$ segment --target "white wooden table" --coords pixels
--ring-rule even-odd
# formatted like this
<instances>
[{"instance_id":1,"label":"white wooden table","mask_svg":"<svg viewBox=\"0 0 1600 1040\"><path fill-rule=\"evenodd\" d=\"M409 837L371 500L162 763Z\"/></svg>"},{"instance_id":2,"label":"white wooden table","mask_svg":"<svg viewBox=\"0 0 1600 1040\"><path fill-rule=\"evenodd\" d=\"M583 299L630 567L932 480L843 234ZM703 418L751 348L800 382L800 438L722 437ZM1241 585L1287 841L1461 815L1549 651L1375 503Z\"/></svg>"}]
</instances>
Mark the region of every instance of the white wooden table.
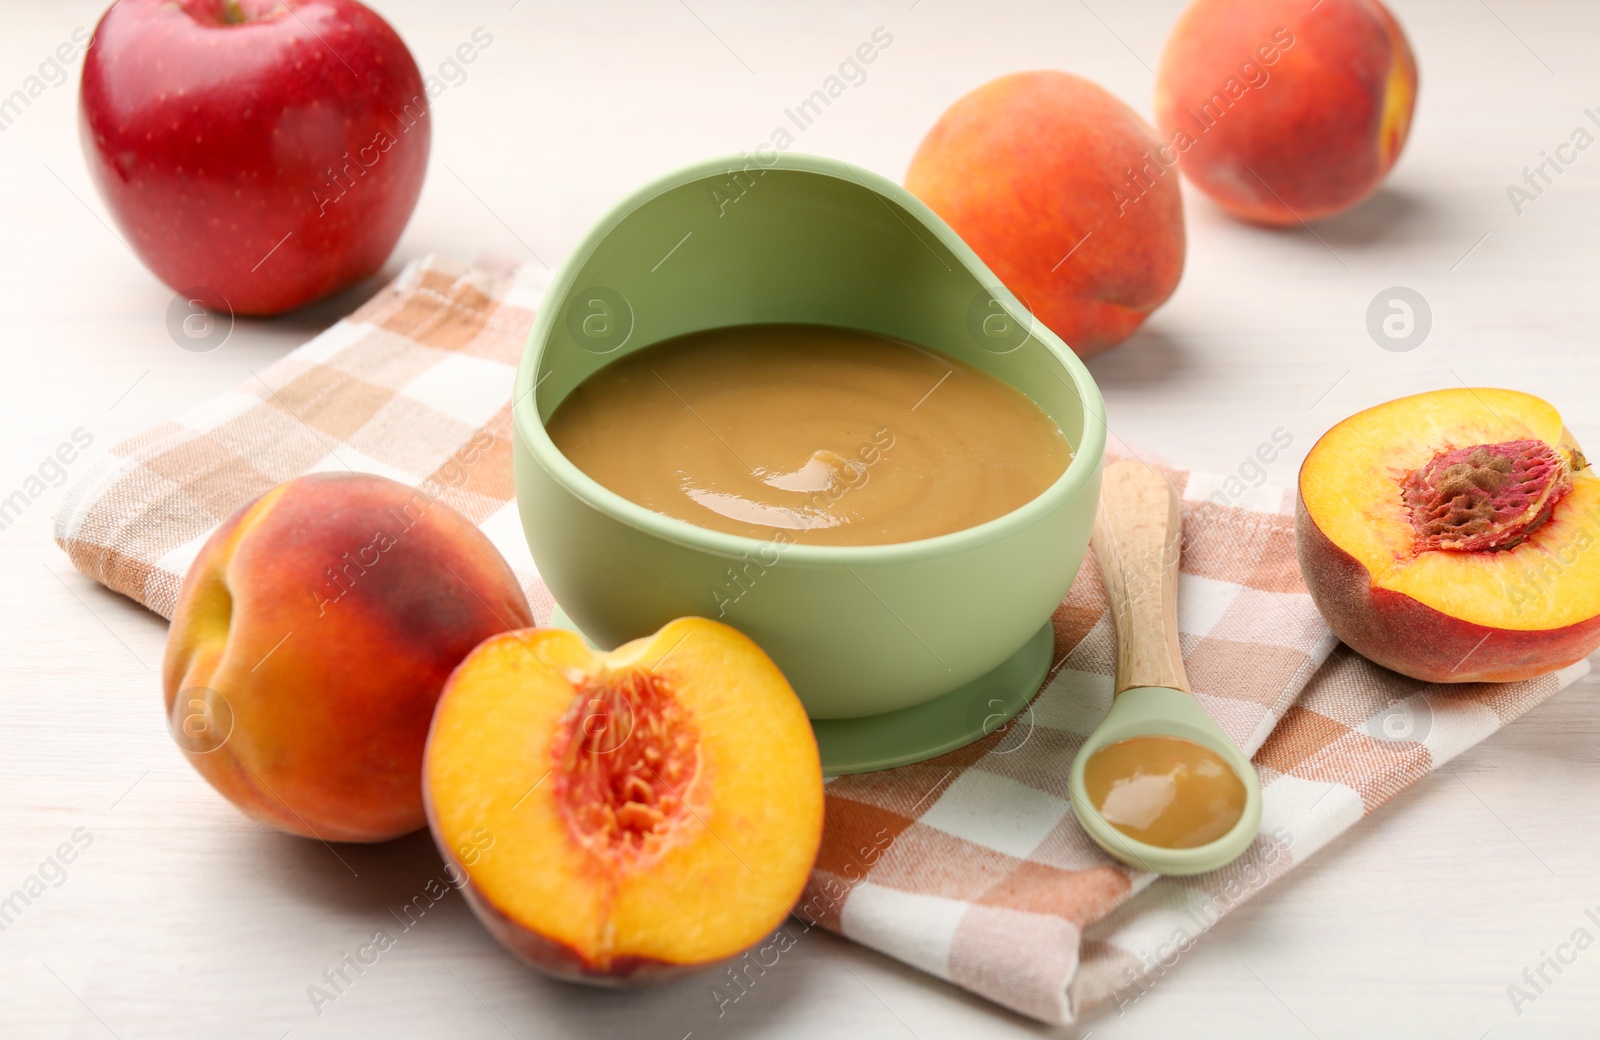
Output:
<instances>
[{"instance_id":1,"label":"white wooden table","mask_svg":"<svg viewBox=\"0 0 1600 1040\"><path fill-rule=\"evenodd\" d=\"M997 1036L1049 1031L832 935L810 933L719 1019L706 980L635 994L547 984L506 957L454 897L434 909L318 1017L306 991L440 872L426 834L383 848L329 849L262 830L221 801L177 754L164 729L157 673L166 625L75 573L50 539L55 487L0 534L0 633L0 895L76 834L93 842L0 937L0 1033L7 1037L642 1037ZM1116 436L1190 466L1234 471L1280 426L1294 438L1270 479L1287 486L1315 437L1348 412L1405 393L1466 382L1524 388L1558 403L1581 440L1600 445L1600 242L1600 148L1581 153L1551 189L1517 215L1505 190L1600 105L1600 9L1579 0L1396 0L1423 74L1411 145L1383 192L1361 209L1308 232L1271 233L1234 225L1191 191L1189 264L1177 296L1129 344L1093 362ZM900 177L923 131L958 94L1004 71L1048 66L1084 73L1148 112L1156 61L1177 0L761 4L656 0L607 7L499 0L378 2L429 72L480 25L494 41L436 103L432 169L417 212L388 270L426 251L557 263L610 203L655 174L712 154L752 149L877 26L894 38L869 70L795 145ZM1407 793L1218 928L1124 1015L1099 1015L1068 1035L1231 1037L1568 1037L1600 1035L1600 948L1587 950L1518 1015L1506 989L1581 926L1600 940L1600 797L1600 683L1591 677ZM331 322L373 287L279 322L239 324L225 348L202 355L178 349L166 328L170 291L153 281L110 233L78 152L75 68L0 134L1 493L9 494L80 426L94 435L93 452L240 381ZM8 93L77 27L95 24L98 2L6 2L0 39L0 96ZM1369 302L1397 284L1420 291L1432 309L1431 336L1409 353L1381 350L1365 331Z\"/></svg>"}]
</instances>

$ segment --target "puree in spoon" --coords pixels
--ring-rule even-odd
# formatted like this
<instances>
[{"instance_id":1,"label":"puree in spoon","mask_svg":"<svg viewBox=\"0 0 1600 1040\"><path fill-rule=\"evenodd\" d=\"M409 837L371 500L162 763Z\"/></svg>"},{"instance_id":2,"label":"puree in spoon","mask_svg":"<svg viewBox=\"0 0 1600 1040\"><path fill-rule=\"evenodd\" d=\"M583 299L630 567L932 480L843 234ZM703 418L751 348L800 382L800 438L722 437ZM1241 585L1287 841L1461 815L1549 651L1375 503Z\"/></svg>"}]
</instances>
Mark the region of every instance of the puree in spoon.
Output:
<instances>
[{"instance_id":1,"label":"puree in spoon","mask_svg":"<svg viewBox=\"0 0 1600 1040\"><path fill-rule=\"evenodd\" d=\"M1193 848L1213 841L1230 832L1244 812L1248 792L1231 767L1219 755L1198 743L1177 737L1155 735L1136 737L1110 744L1093 753L1085 764L1084 781L1091 803L1108 823L1134 839L1165 848Z\"/></svg>"},{"instance_id":2,"label":"puree in spoon","mask_svg":"<svg viewBox=\"0 0 1600 1040\"><path fill-rule=\"evenodd\" d=\"M969 364L885 336L838 327L796 324L736 325L677 337L624 356L588 377L560 404L546 425L554 445L578 468L612 491L640 505L702 527L749 537L816 544L863 545L903 542L951 533L1000 517L1038 496L1064 472L1072 456L1066 437L1046 413L1020 391Z\"/></svg>"}]
</instances>

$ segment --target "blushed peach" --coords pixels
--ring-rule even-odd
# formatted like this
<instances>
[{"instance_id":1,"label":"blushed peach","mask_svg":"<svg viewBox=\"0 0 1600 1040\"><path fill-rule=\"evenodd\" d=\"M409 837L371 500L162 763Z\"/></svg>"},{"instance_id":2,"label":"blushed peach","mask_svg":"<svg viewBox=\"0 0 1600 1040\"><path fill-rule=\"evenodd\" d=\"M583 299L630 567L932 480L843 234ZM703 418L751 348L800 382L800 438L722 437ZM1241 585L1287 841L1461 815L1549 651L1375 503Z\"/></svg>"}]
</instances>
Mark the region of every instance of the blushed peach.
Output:
<instances>
[{"instance_id":1,"label":"blushed peach","mask_svg":"<svg viewBox=\"0 0 1600 1040\"><path fill-rule=\"evenodd\" d=\"M906 176L906 187L944 219L1027 307L1078 354L1087 357L1123 342L1174 292L1182 273L1186 246L1181 197L1176 174L1160 163L1154 132L1133 110L1095 83L1060 71L1033 71L999 77L962 97L940 118L921 143Z\"/></svg>"},{"instance_id":2,"label":"blushed peach","mask_svg":"<svg viewBox=\"0 0 1600 1040\"><path fill-rule=\"evenodd\" d=\"M1175 156L1184 175L1228 212L1247 220L1276 226L1316 220L1352 207L1375 191L1398 157L1409 133L1418 85L1417 63L1397 21L1379 0L1199 0L1185 11L1169 37L1158 76L1155 113L1167 152Z\"/></svg>"},{"instance_id":3,"label":"blushed peach","mask_svg":"<svg viewBox=\"0 0 1600 1040\"><path fill-rule=\"evenodd\" d=\"M216 789L252 817L289 832L335 841L382 841L425 825L421 780L423 749L436 702L452 669L483 639L532 622L528 604L511 570L479 528L445 504L396 481L368 474L316 474L280 485L236 512L209 538L185 575L168 640L162 680L173 734L192 764Z\"/></svg>"}]
</instances>

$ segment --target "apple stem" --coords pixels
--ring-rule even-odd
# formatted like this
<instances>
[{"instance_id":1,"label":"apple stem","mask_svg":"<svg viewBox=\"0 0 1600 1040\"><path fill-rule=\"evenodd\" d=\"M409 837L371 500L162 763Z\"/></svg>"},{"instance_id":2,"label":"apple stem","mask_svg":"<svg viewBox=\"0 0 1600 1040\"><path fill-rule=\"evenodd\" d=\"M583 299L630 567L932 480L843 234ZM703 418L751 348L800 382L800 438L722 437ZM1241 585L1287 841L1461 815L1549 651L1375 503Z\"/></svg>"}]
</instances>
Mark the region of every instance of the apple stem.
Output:
<instances>
[{"instance_id":1,"label":"apple stem","mask_svg":"<svg viewBox=\"0 0 1600 1040\"><path fill-rule=\"evenodd\" d=\"M225 22L230 25L236 25L244 23L248 18L242 7L241 0L223 0Z\"/></svg>"}]
</instances>

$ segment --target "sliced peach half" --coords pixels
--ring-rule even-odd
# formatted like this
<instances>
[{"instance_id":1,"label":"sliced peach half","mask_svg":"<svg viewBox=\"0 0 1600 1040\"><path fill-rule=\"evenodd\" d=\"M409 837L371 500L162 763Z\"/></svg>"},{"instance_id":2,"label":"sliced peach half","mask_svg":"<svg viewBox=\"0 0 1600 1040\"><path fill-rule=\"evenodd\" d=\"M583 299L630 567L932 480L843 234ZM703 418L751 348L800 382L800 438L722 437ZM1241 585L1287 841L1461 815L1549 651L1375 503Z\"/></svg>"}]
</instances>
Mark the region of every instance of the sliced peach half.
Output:
<instances>
[{"instance_id":1,"label":"sliced peach half","mask_svg":"<svg viewBox=\"0 0 1600 1040\"><path fill-rule=\"evenodd\" d=\"M593 651L571 631L526 629L487 639L463 661L446 685L429 736L424 765L425 801L436 840L466 880L462 890L478 916L501 943L537 969L570 980L612 985L665 978L733 957L771 933L798 899L819 849L824 797L818 749L804 710L782 673L757 645L729 625L688 617L608 653Z\"/></svg>"},{"instance_id":2,"label":"sliced peach half","mask_svg":"<svg viewBox=\"0 0 1600 1040\"><path fill-rule=\"evenodd\" d=\"M1300 566L1312 597L1338 637L1370 660L1411 677L1433 682L1511 681L1547 673L1582 659L1600 646L1600 482L1553 406L1534 396L1511 390L1460 388L1405 397L1358 413L1335 426L1314 445L1300 471L1296 532Z\"/></svg>"}]
</instances>

